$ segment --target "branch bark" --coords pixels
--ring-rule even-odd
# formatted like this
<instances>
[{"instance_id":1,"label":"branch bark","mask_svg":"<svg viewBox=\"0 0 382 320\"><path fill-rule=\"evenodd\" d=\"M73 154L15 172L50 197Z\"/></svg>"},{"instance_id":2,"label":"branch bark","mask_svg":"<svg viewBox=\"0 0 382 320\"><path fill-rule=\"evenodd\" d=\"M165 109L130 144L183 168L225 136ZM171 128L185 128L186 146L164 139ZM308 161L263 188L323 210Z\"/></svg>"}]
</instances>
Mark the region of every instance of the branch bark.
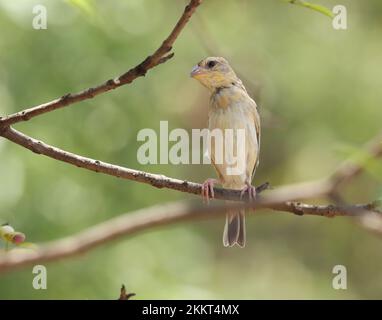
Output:
<instances>
[{"instance_id":1,"label":"branch bark","mask_svg":"<svg viewBox=\"0 0 382 320\"><path fill-rule=\"evenodd\" d=\"M18 131L11 127L7 127L0 135L17 144L35 153L44 155L49 157L84 169L138 182L145 183L158 188L164 188L171 189L192 194L201 195L201 184L184 180L167 177L163 175L150 173L132 169L108 163L79 155L60 149L28 136ZM283 201L299 200L317 198L330 195L336 192L339 187L344 181L348 181L361 173L363 169L361 165L350 161L345 161L333 174L326 178L313 181L300 183L279 187L273 191L275 199L286 199ZM240 201L240 191L219 188L215 188L215 199ZM366 151L369 152L371 157L380 157L382 154L382 144L379 136L367 144Z\"/></svg>"},{"instance_id":2,"label":"branch bark","mask_svg":"<svg viewBox=\"0 0 382 320\"><path fill-rule=\"evenodd\" d=\"M171 32L158 49L139 64L133 68L114 79L110 79L97 86L89 88L77 93L73 93L66 94L59 98L51 101L10 115L3 118L0 117L0 132L6 127L22 121L26 121L39 115L85 100L89 99L132 82L137 78L145 75L148 71L156 66L165 62L173 57L175 53L169 53L171 50L174 43L189 20L194 13L197 7L201 4L202 0L191 0L185 8L184 12Z\"/></svg>"},{"instance_id":3,"label":"branch bark","mask_svg":"<svg viewBox=\"0 0 382 320\"><path fill-rule=\"evenodd\" d=\"M376 204L361 204L350 206L319 206L290 202L281 203L274 199L273 190L271 192L255 201L246 203L238 202L229 204L215 203L208 206L202 204L198 201L180 202L143 209L130 213L124 214L87 229L75 235L41 245L35 250L28 252L20 252L16 249L4 255L0 256L0 273L8 271L12 271L20 267L41 263L49 262L71 257L84 253L94 248L123 236L132 235L152 228L181 222L211 218L216 218L225 213L225 209L254 208L270 208L274 210L280 210L284 212L289 212L300 215L306 214L310 215L334 217L335 216L362 216L368 212L382 213L375 209Z\"/></svg>"},{"instance_id":4,"label":"branch bark","mask_svg":"<svg viewBox=\"0 0 382 320\"><path fill-rule=\"evenodd\" d=\"M163 175L149 173L120 166L81 156L52 146L28 136L9 126L1 135L11 141L38 154L41 154L49 157L84 169L138 182L145 183L158 188L164 188L171 189L192 194L201 195L202 186L198 183L167 177ZM328 180L317 181L297 184L279 188L273 192L275 197L277 193L277 199L293 200L298 199L306 199L325 195L331 190L331 186ZM240 194L240 190L235 190L215 188L215 198L222 200L230 200L241 201Z\"/></svg>"}]
</instances>

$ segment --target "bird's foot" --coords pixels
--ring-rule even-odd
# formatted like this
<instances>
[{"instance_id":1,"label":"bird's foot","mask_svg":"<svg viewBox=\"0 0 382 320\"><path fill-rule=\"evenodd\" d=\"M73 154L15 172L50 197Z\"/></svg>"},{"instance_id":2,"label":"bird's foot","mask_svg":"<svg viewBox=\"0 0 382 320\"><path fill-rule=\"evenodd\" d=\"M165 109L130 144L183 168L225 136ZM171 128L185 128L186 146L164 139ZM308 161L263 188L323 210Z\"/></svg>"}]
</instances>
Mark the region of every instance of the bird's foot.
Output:
<instances>
[{"instance_id":1,"label":"bird's foot","mask_svg":"<svg viewBox=\"0 0 382 320\"><path fill-rule=\"evenodd\" d=\"M256 197L256 188L250 184L249 183L241 190L240 197L242 200L246 192L247 193L248 193L249 200L251 201L255 199Z\"/></svg>"},{"instance_id":2,"label":"bird's foot","mask_svg":"<svg viewBox=\"0 0 382 320\"><path fill-rule=\"evenodd\" d=\"M201 195L202 193L203 202L209 204L209 202L210 198L214 199L214 184L218 183L218 180L216 179L210 179L212 178L208 179L202 184L202 190Z\"/></svg>"}]
</instances>

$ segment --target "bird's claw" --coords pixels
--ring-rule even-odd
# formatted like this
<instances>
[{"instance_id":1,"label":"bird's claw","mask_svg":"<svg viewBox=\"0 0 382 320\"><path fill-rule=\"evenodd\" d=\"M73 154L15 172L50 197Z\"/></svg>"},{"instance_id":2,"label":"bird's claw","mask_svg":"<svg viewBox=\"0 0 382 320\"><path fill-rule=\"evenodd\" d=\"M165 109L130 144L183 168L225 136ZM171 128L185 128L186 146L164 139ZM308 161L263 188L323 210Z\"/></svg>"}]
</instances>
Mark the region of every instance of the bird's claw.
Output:
<instances>
[{"instance_id":1,"label":"bird's claw","mask_svg":"<svg viewBox=\"0 0 382 320\"><path fill-rule=\"evenodd\" d=\"M247 194L248 192L248 196L250 201L255 199L256 197L256 188L253 186L249 184L245 184L247 185L242 189L240 195L240 197L242 200L246 192Z\"/></svg>"},{"instance_id":2,"label":"bird's claw","mask_svg":"<svg viewBox=\"0 0 382 320\"><path fill-rule=\"evenodd\" d=\"M214 184L218 182L217 181L216 179L207 179L202 185L202 190L201 195L202 193L203 202L209 204L209 202L210 198L214 199Z\"/></svg>"}]
</instances>

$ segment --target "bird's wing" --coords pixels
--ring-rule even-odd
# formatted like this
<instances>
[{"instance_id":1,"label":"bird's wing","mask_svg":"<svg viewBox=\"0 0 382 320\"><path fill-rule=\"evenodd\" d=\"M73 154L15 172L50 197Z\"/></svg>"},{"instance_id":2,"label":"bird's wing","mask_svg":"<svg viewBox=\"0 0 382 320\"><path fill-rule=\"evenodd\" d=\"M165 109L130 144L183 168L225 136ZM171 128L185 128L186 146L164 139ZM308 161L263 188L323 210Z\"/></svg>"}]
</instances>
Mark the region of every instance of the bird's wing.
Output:
<instances>
[{"instance_id":1,"label":"bird's wing","mask_svg":"<svg viewBox=\"0 0 382 320\"><path fill-rule=\"evenodd\" d=\"M255 173L256 170L259 164L260 145L261 137L261 133L260 118L259 114L257 110L257 106L254 100L252 99L251 99L253 103L252 104L251 112L253 119L256 132L257 144L258 145L257 156L254 167L252 173L251 177L251 181L253 180Z\"/></svg>"}]
</instances>

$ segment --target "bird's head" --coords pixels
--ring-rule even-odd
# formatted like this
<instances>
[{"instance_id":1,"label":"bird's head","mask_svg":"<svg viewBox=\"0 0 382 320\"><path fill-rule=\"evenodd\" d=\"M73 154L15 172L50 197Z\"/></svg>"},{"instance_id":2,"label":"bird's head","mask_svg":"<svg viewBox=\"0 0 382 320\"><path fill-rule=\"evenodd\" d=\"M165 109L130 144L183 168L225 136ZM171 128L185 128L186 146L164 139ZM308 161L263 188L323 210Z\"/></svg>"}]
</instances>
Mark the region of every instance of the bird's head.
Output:
<instances>
[{"instance_id":1,"label":"bird's head","mask_svg":"<svg viewBox=\"0 0 382 320\"><path fill-rule=\"evenodd\" d=\"M192 70L190 76L196 79L210 90L213 91L218 88L230 86L238 80L236 74L225 59L221 57L208 57L199 62Z\"/></svg>"}]
</instances>

